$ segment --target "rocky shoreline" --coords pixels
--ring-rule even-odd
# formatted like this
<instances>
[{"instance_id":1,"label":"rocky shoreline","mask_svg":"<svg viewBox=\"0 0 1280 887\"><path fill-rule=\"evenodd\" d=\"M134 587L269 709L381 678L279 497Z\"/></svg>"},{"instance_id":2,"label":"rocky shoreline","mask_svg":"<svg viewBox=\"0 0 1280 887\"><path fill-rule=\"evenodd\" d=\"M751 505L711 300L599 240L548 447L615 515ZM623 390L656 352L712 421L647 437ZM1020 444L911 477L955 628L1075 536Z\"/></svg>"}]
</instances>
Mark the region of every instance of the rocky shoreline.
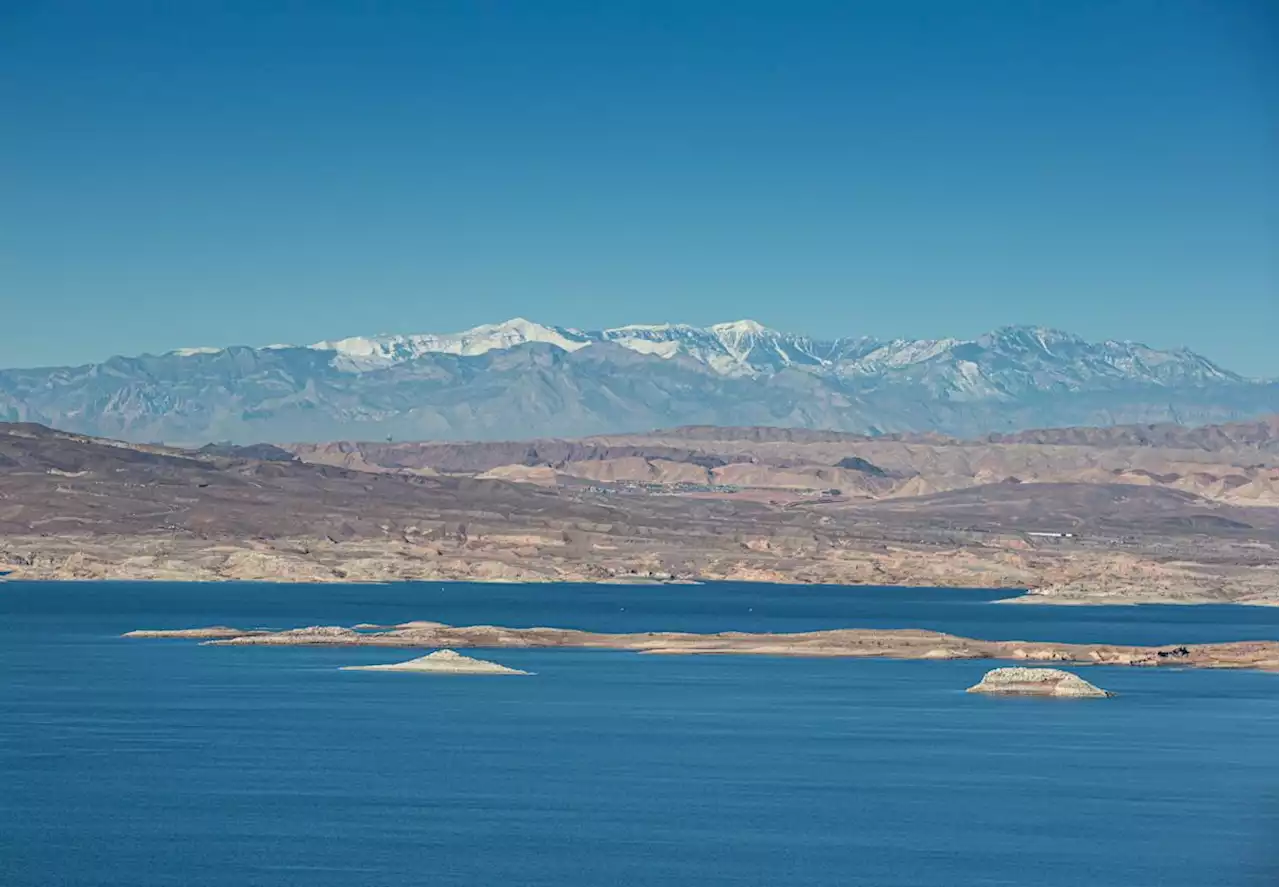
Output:
<instances>
[{"instance_id":1,"label":"rocky shoreline","mask_svg":"<svg viewBox=\"0 0 1280 887\"><path fill-rule=\"evenodd\" d=\"M1025 592L1004 603L1095 605L1232 603L1275 606L1278 600L1274 566L1238 566L1207 572L1193 564L1157 564L1123 553L1072 552L1049 555L991 547L934 551L899 548L815 552L799 559L769 550L702 558L694 571L673 573L647 552L593 552L590 558L576 559L474 540L443 555L406 542L370 541L343 543L308 538L249 543L217 543L132 537L47 537L5 540L23 554L0 555L0 580L227 581L306 583L367 583L413 581L517 582L565 582L603 584L664 584L720 581L861 586L988 588Z\"/></svg>"},{"instance_id":2,"label":"rocky shoreline","mask_svg":"<svg viewBox=\"0 0 1280 887\"><path fill-rule=\"evenodd\" d=\"M705 429L690 439L630 439L623 456L601 441L397 445L377 456L363 444L325 446L342 464L302 462L278 447L254 447L187 451L98 440L32 425L0 423L0 577L15 580L218 581L341 583L416 581L642 584L697 581L1025 590L1014 602L1046 604L1229 603L1277 605L1277 515L1275 501L1274 425L1178 432L1182 450L1129 446L1154 434L1152 429L1047 431L1021 443L934 444L817 437L806 443L779 429ZM498 478L491 471L530 459L558 478L551 486ZM688 481L714 463L747 471L719 492ZM575 453L582 457L567 474L552 466ZM822 474L795 475L805 465Z\"/></svg>"},{"instance_id":3,"label":"rocky shoreline","mask_svg":"<svg viewBox=\"0 0 1280 887\"><path fill-rule=\"evenodd\" d=\"M727 632L704 634L676 632L604 633L545 627L453 626L432 622L411 622L384 629L358 629L339 626L314 626L284 631L238 630L226 627L167 630L140 630L124 635L133 638L194 638L211 645L326 646L359 646L441 648L582 648L628 650L649 654L690 655L756 655L927 660L984 659L1079 665L1176 666L1206 668L1232 668L1277 671L1280 646L1276 641L1252 641L1156 647L1016 641L986 641L918 629L843 629L798 633L761 633Z\"/></svg>"}]
</instances>

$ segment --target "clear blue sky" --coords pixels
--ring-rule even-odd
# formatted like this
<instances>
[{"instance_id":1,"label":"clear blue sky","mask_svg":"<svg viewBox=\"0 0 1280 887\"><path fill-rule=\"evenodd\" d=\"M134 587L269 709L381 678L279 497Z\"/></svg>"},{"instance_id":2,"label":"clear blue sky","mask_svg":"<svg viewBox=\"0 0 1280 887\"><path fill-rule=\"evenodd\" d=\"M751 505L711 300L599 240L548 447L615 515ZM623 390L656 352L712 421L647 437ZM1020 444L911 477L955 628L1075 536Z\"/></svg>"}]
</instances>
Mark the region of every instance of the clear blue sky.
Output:
<instances>
[{"instance_id":1,"label":"clear blue sky","mask_svg":"<svg viewBox=\"0 0 1280 887\"><path fill-rule=\"evenodd\" d=\"M666 320L704 323L743 317L815 335L966 336L1006 323L1044 323L1088 336L1191 346L1237 371L1276 375L1276 4L1272 2L1023 0L517 2L41 2L0 2L0 366L77 362L180 346L296 342L379 331L448 331L517 315L580 328Z\"/></svg>"}]
</instances>

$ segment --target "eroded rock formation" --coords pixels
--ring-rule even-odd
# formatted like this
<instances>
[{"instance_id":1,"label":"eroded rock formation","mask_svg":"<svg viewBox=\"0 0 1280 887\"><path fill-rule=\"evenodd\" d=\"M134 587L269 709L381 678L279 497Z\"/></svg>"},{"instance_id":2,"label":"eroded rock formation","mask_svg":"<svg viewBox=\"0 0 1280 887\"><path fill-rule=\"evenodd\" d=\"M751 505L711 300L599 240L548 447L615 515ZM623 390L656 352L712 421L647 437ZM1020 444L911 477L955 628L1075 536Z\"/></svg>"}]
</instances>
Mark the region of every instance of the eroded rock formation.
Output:
<instances>
[{"instance_id":1,"label":"eroded rock formation","mask_svg":"<svg viewBox=\"0 0 1280 887\"><path fill-rule=\"evenodd\" d=\"M989 671L978 684L968 688L966 692L997 695L1046 696L1065 698L1104 698L1114 695L1094 685L1072 673L1057 669L1044 668L1005 667Z\"/></svg>"}]
</instances>

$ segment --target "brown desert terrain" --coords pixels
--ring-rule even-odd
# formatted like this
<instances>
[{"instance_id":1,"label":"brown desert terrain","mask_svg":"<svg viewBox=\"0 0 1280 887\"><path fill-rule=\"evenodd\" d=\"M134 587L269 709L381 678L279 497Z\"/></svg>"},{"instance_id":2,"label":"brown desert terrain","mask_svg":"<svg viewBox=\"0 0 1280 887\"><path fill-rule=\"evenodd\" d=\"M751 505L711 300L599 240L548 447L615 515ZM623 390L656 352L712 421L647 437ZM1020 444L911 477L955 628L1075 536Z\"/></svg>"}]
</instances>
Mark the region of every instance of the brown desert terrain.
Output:
<instances>
[{"instance_id":1,"label":"brown desert terrain","mask_svg":"<svg viewBox=\"0 0 1280 887\"><path fill-rule=\"evenodd\" d=\"M836 487L846 499L906 498L1003 482L1114 484L1161 487L1227 503L1262 506L1280 505L1277 465L1277 419L1273 416L1263 421L1191 428L1169 425L1051 429L962 441L935 435L885 435L877 437L799 429L694 427L566 441L447 443L359 443L297 444L288 448L305 461L353 468L500 477L552 485L571 485L575 479L602 483L730 485L795 493L812 493Z\"/></svg>"},{"instance_id":2,"label":"brown desert terrain","mask_svg":"<svg viewBox=\"0 0 1280 887\"><path fill-rule=\"evenodd\" d=\"M965 441L922 435L876 437L770 428L690 428L574 441L219 446L195 451L127 444L21 424L0 424L0 568L11 578L80 578L315 581L438 579L505 581L752 581L1031 589L1021 600L1064 603L1219 602L1277 603L1276 420L1262 422L1189 429L1175 426L1051 430Z\"/></svg>"}]
</instances>

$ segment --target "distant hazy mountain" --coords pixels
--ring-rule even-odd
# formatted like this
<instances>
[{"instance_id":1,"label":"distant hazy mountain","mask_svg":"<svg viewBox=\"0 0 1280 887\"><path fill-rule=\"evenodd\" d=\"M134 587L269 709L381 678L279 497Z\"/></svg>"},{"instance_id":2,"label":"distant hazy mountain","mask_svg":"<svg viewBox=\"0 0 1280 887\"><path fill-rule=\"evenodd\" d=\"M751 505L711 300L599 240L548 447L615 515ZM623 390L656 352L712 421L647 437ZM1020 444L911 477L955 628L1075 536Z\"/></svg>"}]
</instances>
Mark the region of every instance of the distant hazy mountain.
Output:
<instances>
[{"instance_id":1,"label":"distant hazy mountain","mask_svg":"<svg viewBox=\"0 0 1280 887\"><path fill-rule=\"evenodd\" d=\"M668 324L585 331L514 320L454 334L382 335L295 346L188 348L157 356L119 357L82 367L0 370L0 420L38 422L65 429L134 440L185 443L381 438L493 439L576 435L692 424L791 426L864 432L935 431L964 436L1037 427L1157 422L1200 423L1243 419L1276 411L1277 384L1238 376L1187 350L1160 351L1132 342L1091 343L1065 332L1009 326L972 340L814 339L773 330L747 320L702 327Z\"/></svg>"}]
</instances>

